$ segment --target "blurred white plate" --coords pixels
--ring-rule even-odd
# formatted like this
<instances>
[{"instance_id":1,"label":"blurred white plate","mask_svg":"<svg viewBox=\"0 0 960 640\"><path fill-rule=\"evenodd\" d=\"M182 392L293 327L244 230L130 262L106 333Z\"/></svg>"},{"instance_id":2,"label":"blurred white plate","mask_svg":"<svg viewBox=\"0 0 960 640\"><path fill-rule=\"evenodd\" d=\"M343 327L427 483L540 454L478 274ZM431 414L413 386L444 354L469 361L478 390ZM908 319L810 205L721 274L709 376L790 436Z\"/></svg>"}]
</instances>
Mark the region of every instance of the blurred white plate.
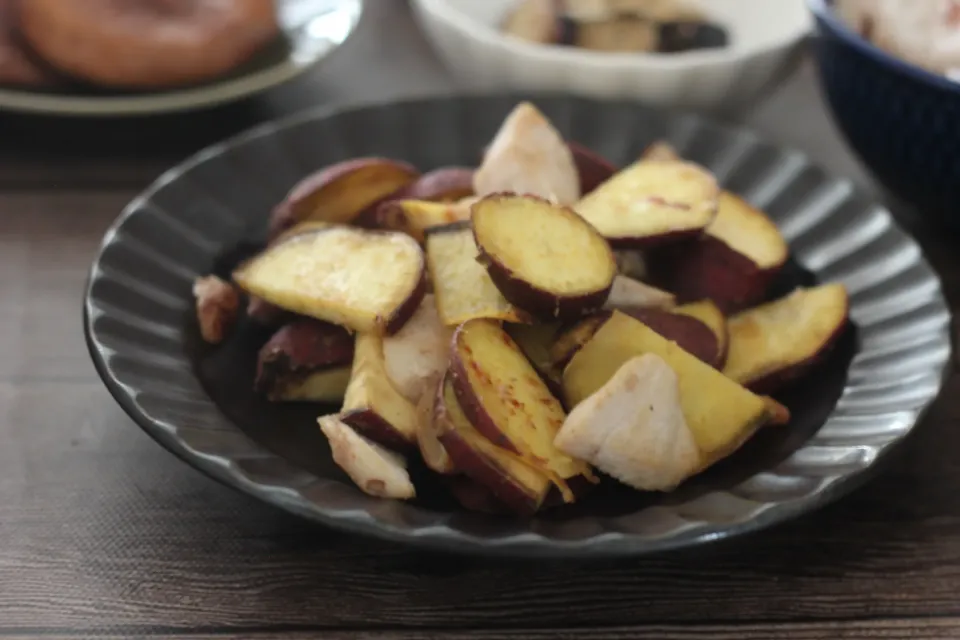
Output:
<instances>
[{"instance_id":1,"label":"blurred white plate","mask_svg":"<svg viewBox=\"0 0 960 640\"><path fill-rule=\"evenodd\" d=\"M729 47L672 54L611 53L532 43L501 33L499 26L507 12L519 0L412 0L419 22L445 64L467 85L486 90L513 89L567 92L599 98L633 98L661 107L720 108L751 102L782 74L804 37L812 30L812 20L803 0L697 0L704 12L729 30L732 42Z\"/></svg>"},{"instance_id":2,"label":"blurred white plate","mask_svg":"<svg viewBox=\"0 0 960 640\"><path fill-rule=\"evenodd\" d=\"M304 73L344 43L355 30L362 13L363 0L278 0L282 36L252 60L229 75L205 84L156 92L131 92L125 93L91 90L27 90L19 88L0 88L0 109L45 114L81 116L129 116L177 112L219 105L250 96L286 82Z\"/></svg>"}]
</instances>

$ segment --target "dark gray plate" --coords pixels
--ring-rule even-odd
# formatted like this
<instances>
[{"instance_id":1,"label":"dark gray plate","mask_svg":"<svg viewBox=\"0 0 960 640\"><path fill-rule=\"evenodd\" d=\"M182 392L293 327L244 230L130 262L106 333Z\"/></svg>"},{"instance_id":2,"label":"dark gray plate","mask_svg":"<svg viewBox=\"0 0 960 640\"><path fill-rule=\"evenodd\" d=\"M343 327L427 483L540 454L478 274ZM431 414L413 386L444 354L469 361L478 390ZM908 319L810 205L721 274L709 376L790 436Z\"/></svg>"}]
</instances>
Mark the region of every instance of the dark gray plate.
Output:
<instances>
[{"instance_id":1,"label":"dark gray plate","mask_svg":"<svg viewBox=\"0 0 960 640\"><path fill-rule=\"evenodd\" d=\"M910 431L939 390L950 354L949 315L939 282L914 241L895 225L887 211L843 180L832 179L798 153L763 143L750 133L625 103L552 96L531 97L566 135L623 165L655 139L668 138L687 156L711 169L727 187L771 214L792 246L794 260L776 286L775 296L803 282L840 280L849 288L854 325L816 375L779 397L795 414L790 427L765 430L734 456L669 495L645 495L610 485L580 503L526 521L467 513L421 482L421 496L414 504L379 500L361 494L332 463L314 418L334 408L274 406L256 399L250 391L256 350L267 336L245 324L219 348L209 348L200 340L193 316L191 286L194 277L213 271L223 274L262 240L268 211L301 176L326 164L353 156L380 155L406 159L424 170L444 164L473 164L504 116L524 95L417 100L337 112L313 112L259 128L204 151L165 174L125 209L107 234L91 272L84 310L86 334L93 360L107 387L132 418L161 444L210 476L287 510L336 527L428 547L474 553L568 556L639 554L699 543L757 529L811 510L853 488Z\"/></svg>"}]
</instances>

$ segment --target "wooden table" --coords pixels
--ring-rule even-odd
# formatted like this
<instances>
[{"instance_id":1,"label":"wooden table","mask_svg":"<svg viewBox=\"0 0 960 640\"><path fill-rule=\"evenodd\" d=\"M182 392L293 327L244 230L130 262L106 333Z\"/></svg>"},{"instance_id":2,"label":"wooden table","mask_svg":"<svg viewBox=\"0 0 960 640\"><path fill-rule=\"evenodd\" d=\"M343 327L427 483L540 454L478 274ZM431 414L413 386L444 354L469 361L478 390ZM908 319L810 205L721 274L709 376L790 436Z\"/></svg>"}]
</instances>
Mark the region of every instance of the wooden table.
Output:
<instances>
[{"instance_id":1,"label":"wooden table","mask_svg":"<svg viewBox=\"0 0 960 640\"><path fill-rule=\"evenodd\" d=\"M216 138L309 105L449 90L453 86L410 21L403 2L373 0L360 33L330 63L307 79L255 100L209 113L123 122L55 121L0 113L0 638L56 637L382 638L602 638L711 639L959 638L960 632L960 380L955 375L920 430L885 474L836 506L758 535L688 551L629 561L595 563L511 562L435 556L318 528L216 484L168 454L137 429L108 395L91 367L81 334L81 295L88 265L104 230L126 202L167 166ZM773 98L743 119L770 138L802 149L839 173L869 185L827 119L810 69L805 67ZM952 304L960 299L960 260L951 255L953 239L901 213L942 275Z\"/></svg>"}]
</instances>

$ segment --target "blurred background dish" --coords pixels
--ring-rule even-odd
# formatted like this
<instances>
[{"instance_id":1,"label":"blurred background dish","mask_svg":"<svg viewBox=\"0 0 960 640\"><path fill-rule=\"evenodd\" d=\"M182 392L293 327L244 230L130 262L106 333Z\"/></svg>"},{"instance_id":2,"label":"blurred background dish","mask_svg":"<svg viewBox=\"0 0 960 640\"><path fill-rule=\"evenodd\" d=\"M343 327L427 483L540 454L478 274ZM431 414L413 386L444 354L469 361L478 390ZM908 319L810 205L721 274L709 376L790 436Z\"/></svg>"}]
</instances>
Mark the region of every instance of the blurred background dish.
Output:
<instances>
[{"instance_id":1,"label":"blurred background dish","mask_svg":"<svg viewBox=\"0 0 960 640\"><path fill-rule=\"evenodd\" d=\"M155 8L149 3L121 5L105 0L63 3L58 0L0 0L0 109L64 115L105 116L156 114L218 105L258 93L301 75L344 43L359 23L363 0L240 0L228 3L201 2Z\"/></svg>"},{"instance_id":2,"label":"blurred background dish","mask_svg":"<svg viewBox=\"0 0 960 640\"><path fill-rule=\"evenodd\" d=\"M709 48L682 46L689 29L678 30L678 0L533 0L411 0L426 35L448 67L468 85L481 89L520 89L570 92L586 96L632 98L659 106L705 109L723 109L751 103L784 74L812 23L802 0L685 0L681 8L704 18L697 23L711 27ZM660 19L643 19L644 14Z\"/></svg>"},{"instance_id":3,"label":"blurred background dish","mask_svg":"<svg viewBox=\"0 0 960 640\"><path fill-rule=\"evenodd\" d=\"M946 77L949 61L942 58L932 59L910 47L906 49L883 38L884 49L864 37L842 18L835 3L827 0L808 0L817 28L815 53L822 89L833 118L850 146L882 185L899 198L954 228L960 229L960 215L956 210L960 195L960 84ZM919 29L930 16L921 16L921 20L908 20L898 26L897 42L924 40L945 31L938 29L917 33L903 33L903 29ZM901 9L925 12L919 5L936 5L941 11L950 12L956 3L929 0L921 3L902 3ZM954 26L947 38L960 39L960 26ZM861 5L878 11L884 3L869 0L872 5ZM911 56L911 61L890 51ZM866 24L851 20L860 29ZM843 13L850 17L848 5Z\"/></svg>"}]
</instances>

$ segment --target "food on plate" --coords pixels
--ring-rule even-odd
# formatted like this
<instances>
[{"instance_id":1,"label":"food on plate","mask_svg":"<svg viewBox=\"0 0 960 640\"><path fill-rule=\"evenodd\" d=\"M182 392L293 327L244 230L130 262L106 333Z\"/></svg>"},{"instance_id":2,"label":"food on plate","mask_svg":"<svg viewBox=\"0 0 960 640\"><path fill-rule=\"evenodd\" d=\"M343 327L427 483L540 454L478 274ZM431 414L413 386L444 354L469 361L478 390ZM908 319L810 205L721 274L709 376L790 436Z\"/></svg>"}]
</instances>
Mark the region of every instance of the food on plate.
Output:
<instances>
[{"instance_id":1,"label":"food on plate","mask_svg":"<svg viewBox=\"0 0 960 640\"><path fill-rule=\"evenodd\" d=\"M406 199L390 200L381 204L376 208L373 226L380 228L401 231L409 235L421 243L425 242L426 232L432 228L470 219L470 208L459 201L453 203Z\"/></svg>"},{"instance_id":2,"label":"food on plate","mask_svg":"<svg viewBox=\"0 0 960 640\"><path fill-rule=\"evenodd\" d=\"M729 319L730 347L724 373L740 383L759 392L770 393L784 383L803 374L825 357L846 326L848 315L848 297L845 287L837 282L810 288L801 288L782 298L734 315Z\"/></svg>"},{"instance_id":3,"label":"food on plate","mask_svg":"<svg viewBox=\"0 0 960 640\"><path fill-rule=\"evenodd\" d=\"M29 87L36 87L52 84L55 80L54 75L35 60L23 42L18 27L18 16L16 12L18 0L0 0L0 85L13 85Z\"/></svg>"},{"instance_id":4,"label":"food on plate","mask_svg":"<svg viewBox=\"0 0 960 640\"><path fill-rule=\"evenodd\" d=\"M684 247L665 247L657 251L651 263L653 279L675 293L684 301L711 299L727 314L756 304L762 300L769 286L786 262L789 253L788 246L774 223L764 214L739 197L724 190L719 196L716 216L696 241ZM667 142L657 142L644 152L644 159L659 158L678 159L677 153Z\"/></svg>"},{"instance_id":5,"label":"food on plate","mask_svg":"<svg viewBox=\"0 0 960 640\"><path fill-rule=\"evenodd\" d=\"M723 351L716 335L705 323L689 315L652 308L635 308L625 307L618 310L638 320L658 334L714 368L721 368ZM612 312L608 310L595 314L563 332L555 342L553 354L555 366L562 367L566 365L580 347L588 342L599 328L608 320Z\"/></svg>"},{"instance_id":6,"label":"food on plate","mask_svg":"<svg viewBox=\"0 0 960 640\"><path fill-rule=\"evenodd\" d=\"M48 64L72 77L100 86L133 89L156 89L195 84L221 76L247 61L278 37L280 30L274 0L234 0L230 2L203 0L189 2L166 0L119 2L112 0L29 0L19 2L19 25L22 36L33 50Z\"/></svg>"},{"instance_id":7,"label":"food on plate","mask_svg":"<svg viewBox=\"0 0 960 640\"><path fill-rule=\"evenodd\" d=\"M608 296L618 268L608 243L591 225L571 210L534 197L501 194L484 197L472 207L472 227L480 258L495 285L509 302L537 317L545 319L561 319L577 317L602 307ZM578 260L571 260L570 255L576 255Z\"/></svg>"},{"instance_id":8,"label":"food on plate","mask_svg":"<svg viewBox=\"0 0 960 640\"><path fill-rule=\"evenodd\" d=\"M401 195L403 199L445 202L455 202L464 198L474 195L473 182L475 170L471 167L442 167L423 174L402 191Z\"/></svg>"},{"instance_id":9,"label":"food on plate","mask_svg":"<svg viewBox=\"0 0 960 640\"><path fill-rule=\"evenodd\" d=\"M233 271L234 284L250 296L246 314L259 323L279 327L260 351L254 391L276 402L340 403L340 412L319 418L337 462L366 493L404 499L415 497L407 462L468 510L525 516L588 498L585 490L598 482L594 469L638 491L668 491L734 452L761 427L790 424L790 410L768 394L803 376L826 355L847 322L848 301L842 284L817 285L768 303L772 280L787 260L788 248L770 218L720 187L706 169L681 160L667 143L655 144L630 166L619 169L575 143L567 143L534 106L523 102L508 115L479 167L447 167L423 174L403 162L371 158L342 162L305 181L281 205L266 248ZM230 284L212 276L197 281L198 321L205 339L221 340L238 312L239 292Z\"/></svg>"},{"instance_id":10,"label":"food on plate","mask_svg":"<svg viewBox=\"0 0 960 640\"><path fill-rule=\"evenodd\" d=\"M716 180L708 171L694 164L680 161L641 160L620 171L583 198L574 206L575 210L589 222L616 248L644 248L698 236L712 221L716 213L719 190Z\"/></svg>"},{"instance_id":11,"label":"food on plate","mask_svg":"<svg viewBox=\"0 0 960 640\"><path fill-rule=\"evenodd\" d=\"M556 446L569 455L589 462L599 470L638 490L647 491L670 491L702 467L698 444L685 419L677 375L661 357L649 353L630 358L596 391L581 402L570 412L555 439Z\"/></svg>"},{"instance_id":12,"label":"food on plate","mask_svg":"<svg viewBox=\"0 0 960 640\"><path fill-rule=\"evenodd\" d=\"M259 350L255 390L265 395L270 401L295 401L338 402L343 399L350 376L354 353L354 336L342 327L310 318L298 318L281 327Z\"/></svg>"},{"instance_id":13,"label":"food on plate","mask_svg":"<svg viewBox=\"0 0 960 640\"><path fill-rule=\"evenodd\" d=\"M456 326L473 318L489 318L514 322L526 322L531 320L530 315L510 304L496 286L485 268L477 260L479 255L470 222L463 222L429 229L426 238L426 250L429 272L439 316L446 326Z\"/></svg>"},{"instance_id":14,"label":"food on plate","mask_svg":"<svg viewBox=\"0 0 960 640\"><path fill-rule=\"evenodd\" d=\"M960 71L960 42L957 37L960 20L960 0L932 0L925 2L898 0L836 0L834 7L838 15L855 31L869 41L893 55L932 72L956 79Z\"/></svg>"},{"instance_id":15,"label":"food on plate","mask_svg":"<svg viewBox=\"0 0 960 640\"><path fill-rule=\"evenodd\" d=\"M580 199L579 175L573 155L563 138L550 122L535 106L528 102L521 102L506 118L484 155L481 165L474 174L473 182L475 194L482 197L493 193L508 192L537 196L562 205L572 205Z\"/></svg>"},{"instance_id":16,"label":"food on plate","mask_svg":"<svg viewBox=\"0 0 960 640\"><path fill-rule=\"evenodd\" d=\"M373 333L360 333L356 335L354 355L349 383L346 390L340 415L340 419L368 438L392 450L404 452L417 446L417 427L419 419L416 405L403 396L394 386L386 370L382 337Z\"/></svg>"},{"instance_id":17,"label":"food on plate","mask_svg":"<svg viewBox=\"0 0 960 640\"><path fill-rule=\"evenodd\" d=\"M509 35L538 44L572 46L595 51L641 53L673 53L729 46L729 37L725 28L711 21L695 7L679 0L520 0L503 21L502 30Z\"/></svg>"},{"instance_id":18,"label":"food on plate","mask_svg":"<svg viewBox=\"0 0 960 640\"><path fill-rule=\"evenodd\" d=\"M332 459L364 493L375 497L405 500L416 497L416 491L408 473L405 459L400 455L385 449L358 433L334 415L326 415L317 419L320 428L330 444Z\"/></svg>"},{"instance_id":19,"label":"food on plate","mask_svg":"<svg viewBox=\"0 0 960 640\"><path fill-rule=\"evenodd\" d=\"M419 244L404 233L388 231L373 231L339 225L300 234L272 246L239 267L233 274L234 281L248 293L289 311L339 324L356 331L396 333L417 309L425 293L425 259Z\"/></svg>"},{"instance_id":20,"label":"food on plate","mask_svg":"<svg viewBox=\"0 0 960 640\"><path fill-rule=\"evenodd\" d=\"M733 453L759 428L770 419L766 401L657 333L638 320L616 311L574 355L564 370L563 387L567 403L571 410L602 388L625 362L635 356L653 354L662 358L677 375L684 417L697 442L703 467L707 466Z\"/></svg>"},{"instance_id":21,"label":"food on plate","mask_svg":"<svg viewBox=\"0 0 960 640\"><path fill-rule=\"evenodd\" d=\"M273 210L270 223L270 236L274 237L290 227L305 221L316 221L339 224L352 222L373 206L415 182L421 176L416 169L407 163L380 157L366 157L342 161L324 168L303 179L292 188L285 199Z\"/></svg>"},{"instance_id":22,"label":"food on plate","mask_svg":"<svg viewBox=\"0 0 960 640\"><path fill-rule=\"evenodd\" d=\"M522 514L532 514L541 506L551 487L551 481L547 474L517 454L494 444L477 429L468 418L457 397L451 375L446 377L437 406L436 420L440 433L440 441L452 459L457 470L490 491L496 498L513 511Z\"/></svg>"},{"instance_id":23,"label":"food on plate","mask_svg":"<svg viewBox=\"0 0 960 640\"><path fill-rule=\"evenodd\" d=\"M416 408L418 421L416 427L417 444L424 464L431 470L442 475L457 475L457 470L451 457L440 441L440 437L444 426L440 421L446 417L438 408L443 401L443 381L446 371L440 375L432 377L427 381L428 393L424 393L418 400Z\"/></svg>"},{"instance_id":24,"label":"food on plate","mask_svg":"<svg viewBox=\"0 0 960 640\"><path fill-rule=\"evenodd\" d=\"M447 368L449 348L453 330L441 322L433 295L427 294L409 320L395 334L383 337L383 353L386 373L394 387L408 400L416 404L424 393L431 395L436 386L436 381Z\"/></svg>"},{"instance_id":25,"label":"food on plate","mask_svg":"<svg viewBox=\"0 0 960 640\"><path fill-rule=\"evenodd\" d=\"M195 280L192 291L195 299L195 308L201 335L204 341L211 344L219 344L226 336L234 324L239 313L240 295L235 287L214 275L208 275Z\"/></svg>"},{"instance_id":26,"label":"food on plate","mask_svg":"<svg viewBox=\"0 0 960 640\"><path fill-rule=\"evenodd\" d=\"M495 321L476 318L463 324L455 331L450 366L451 382L459 404L472 425L494 445L512 452L551 478L569 502L573 498L566 481L581 476L590 477L589 466L560 452L553 444L553 438L566 417L563 408L511 337Z\"/></svg>"},{"instance_id":27,"label":"food on plate","mask_svg":"<svg viewBox=\"0 0 960 640\"><path fill-rule=\"evenodd\" d=\"M614 279L610 293L605 303L605 308L613 309L622 308L647 308L670 309L674 307L676 303L674 295L635 279L622 275L617 275Z\"/></svg>"},{"instance_id":28,"label":"food on plate","mask_svg":"<svg viewBox=\"0 0 960 640\"><path fill-rule=\"evenodd\" d=\"M717 366L722 368L726 361L729 342L729 334L727 324L727 319L720 309L711 300L704 300L679 306L673 309L674 312L692 317L704 323L714 334L716 338L719 352L717 359Z\"/></svg>"},{"instance_id":29,"label":"food on plate","mask_svg":"<svg viewBox=\"0 0 960 640\"><path fill-rule=\"evenodd\" d=\"M567 144L571 152L577 169L581 194L587 194L614 175L617 171L617 167L598 154L575 142L568 141Z\"/></svg>"}]
</instances>

